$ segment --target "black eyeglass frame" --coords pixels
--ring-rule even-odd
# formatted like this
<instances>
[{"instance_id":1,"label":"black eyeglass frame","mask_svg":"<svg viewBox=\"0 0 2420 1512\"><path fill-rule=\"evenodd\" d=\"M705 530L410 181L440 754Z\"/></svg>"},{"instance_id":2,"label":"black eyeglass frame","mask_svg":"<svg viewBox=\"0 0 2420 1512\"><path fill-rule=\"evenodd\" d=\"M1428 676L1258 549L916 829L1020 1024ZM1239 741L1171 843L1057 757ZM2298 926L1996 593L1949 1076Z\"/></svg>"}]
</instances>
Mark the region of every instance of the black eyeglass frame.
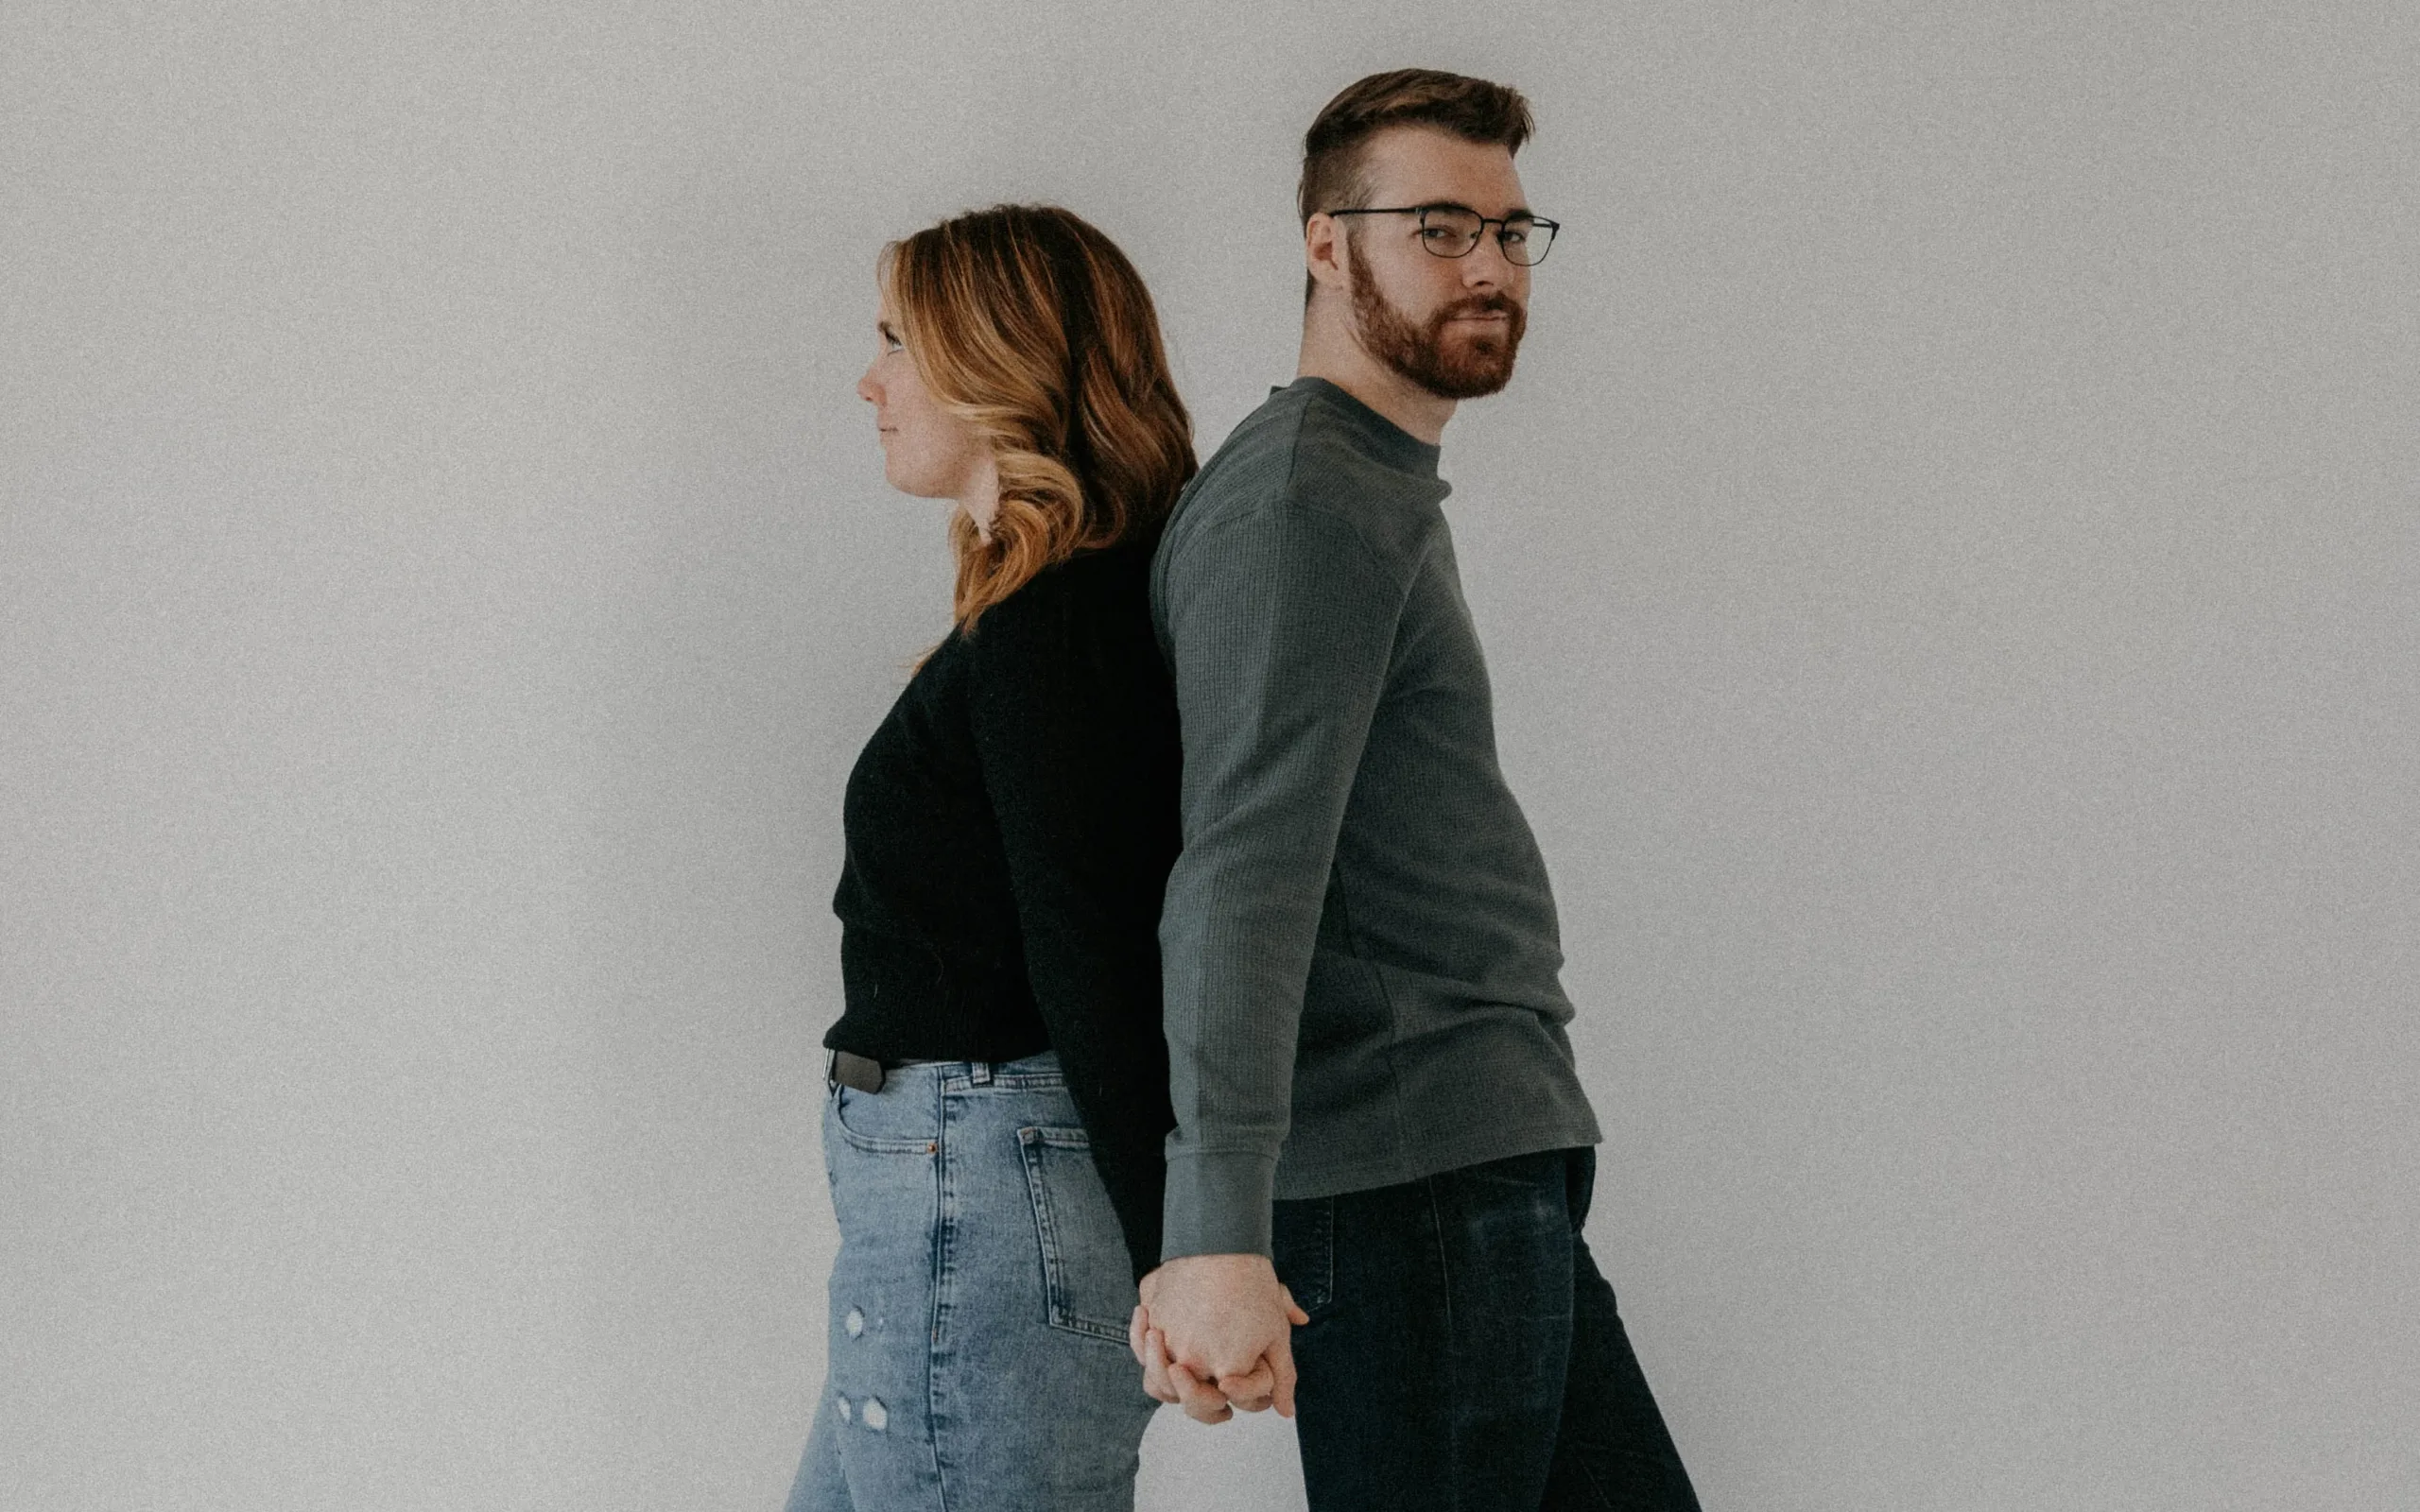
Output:
<instances>
[{"instance_id":1,"label":"black eyeglass frame","mask_svg":"<svg viewBox=\"0 0 2420 1512\"><path fill-rule=\"evenodd\" d=\"M1385 214L1413 214L1422 216L1421 227L1426 229L1426 215L1432 211L1453 211L1477 217L1480 225L1468 245L1458 252L1440 252L1423 237L1423 249L1431 255L1453 260L1469 255L1486 236L1489 225L1496 227L1495 236L1499 250L1512 265L1530 268L1543 263L1561 227L1558 221L1532 215L1517 217L1486 217L1468 206L1451 202L1434 202L1416 206L1336 209L1321 213L1333 216ZM1503 238L1512 218L1523 218L1530 228L1546 228L1547 244L1533 261L1523 262L1511 256Z\"/></svg>"}]
</instances>

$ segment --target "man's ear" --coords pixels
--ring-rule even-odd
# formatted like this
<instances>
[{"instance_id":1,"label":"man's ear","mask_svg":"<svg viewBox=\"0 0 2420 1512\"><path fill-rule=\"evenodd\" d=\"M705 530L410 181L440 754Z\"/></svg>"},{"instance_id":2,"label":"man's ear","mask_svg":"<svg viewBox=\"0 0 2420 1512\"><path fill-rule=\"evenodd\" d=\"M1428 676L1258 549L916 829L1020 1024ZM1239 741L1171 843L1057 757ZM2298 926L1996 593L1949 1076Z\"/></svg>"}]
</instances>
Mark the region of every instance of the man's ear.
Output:
<instances>
[{"instance_id":1,"label":"man's ear","mask_svg":"<svg viewBox=\"0 0 2420 1512\"><path fill-rule=\"evenodd\" d=\"M1305 225L1305 251L1306 273L1314 284L1325 285L1337 293L1345 293L1349 287L1349 272L1346 266L1345 228L1343 221L1325 214L1314 214Z\"/></svg>"}]
</instances>

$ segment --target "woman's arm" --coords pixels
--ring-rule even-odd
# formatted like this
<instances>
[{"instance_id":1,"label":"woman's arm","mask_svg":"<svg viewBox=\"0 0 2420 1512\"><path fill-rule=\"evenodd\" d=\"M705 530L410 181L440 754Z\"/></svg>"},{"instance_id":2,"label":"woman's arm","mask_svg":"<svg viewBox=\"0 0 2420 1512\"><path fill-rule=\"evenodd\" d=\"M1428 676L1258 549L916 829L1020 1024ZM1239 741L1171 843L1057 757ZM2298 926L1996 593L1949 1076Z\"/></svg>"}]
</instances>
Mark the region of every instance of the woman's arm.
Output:
<instances>
[{"instance_id":1,"label":"woman's arm","mask_svg":"<svg viewBox=\"0 0 2420 1512\"><path fill-rule=\"evenodd\" d=\"M1141 585L1108 562L1048 572L982 616L970 635L969 717L985 785L1000 828L1032 991L1091 1140L1094 1160L1117 1214L1138 1277L1158 1263L1164 1185L1163 1140L1171 1126L1156 932L1167 877L1178 848L1178 729L1173 692L1153 639Z\"/></svg>"}]
</instances>

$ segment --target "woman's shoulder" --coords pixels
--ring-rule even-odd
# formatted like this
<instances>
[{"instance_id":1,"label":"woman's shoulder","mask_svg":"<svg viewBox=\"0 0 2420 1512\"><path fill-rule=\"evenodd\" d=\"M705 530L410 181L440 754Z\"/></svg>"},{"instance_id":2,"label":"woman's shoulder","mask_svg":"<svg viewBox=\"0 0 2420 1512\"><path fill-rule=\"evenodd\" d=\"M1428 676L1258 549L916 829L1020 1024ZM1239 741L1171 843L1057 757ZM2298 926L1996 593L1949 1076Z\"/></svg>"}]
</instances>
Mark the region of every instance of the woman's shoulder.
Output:
<instances>
[{"instance_id":1,"label":"woman's shoulder","mask_svg":"<svg viewBox=\"0 0 2420 1512\"><path fill-rule=\"evenodd\" d=\"M1086 550L1044 568L979 617L969 638L978 642L993 626L1015 627L1021 632L1095 625L1113 631L1121 627L1139 605L1148 612L1149 578L1153 543L1130 537L1105 547Z\"/></svg>"},{"instance_id":2,"label":"woman's shoulder","mask_svg":"<svg viewBox=\"0 0 2420 1512\"><path fill-rule=\"evenodd\" d=\"M1152 622L1149 591L1150 545L1123 541L1110 547L1080 554L1046 568L981 615L963 638L971 675L978 685L1113 686L1132 693L1167 678Z\"/></svg>"},{"instance_id":3,"label":"woman's shoulder","mask_svg":"<svg viewBox=\"0 0 2420 1512\"><path fill-rule=\"evenodd\" d=\"M1160 532L1132 532L1105 546L1082 550L1042 570L1032 583L1052 583L1063 592L1116 592L1120 584L1136 577L1147 577Z\"/></svg>"}]
</instances>

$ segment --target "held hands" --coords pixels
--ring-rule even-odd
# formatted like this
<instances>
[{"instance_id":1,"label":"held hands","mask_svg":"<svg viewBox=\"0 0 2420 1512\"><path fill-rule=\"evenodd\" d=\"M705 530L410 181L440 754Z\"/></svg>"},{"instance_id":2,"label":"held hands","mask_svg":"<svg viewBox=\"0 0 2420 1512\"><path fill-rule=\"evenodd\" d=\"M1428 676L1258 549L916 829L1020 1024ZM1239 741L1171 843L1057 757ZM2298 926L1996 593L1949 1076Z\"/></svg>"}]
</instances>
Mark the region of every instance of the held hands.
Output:
<instances>
[{"instance_id":1,"label":"held hands","mask_svg":"<svg viewBox=\"0 0 2420 1512\"><path fill-rule=\"evenodd\" d=\"M1310 1321L1276 1277L1269 1258L1256 1253L1186 1256L1164 1263L1141 1279L1139 1304L1130 1323L1130 1344L1144 1371L1145 1391L1161 1401L1178 1403L1195 1420L1210 1423L1226 1421L1236 1409L1255 1413L1274 1405L1281 1416L1293 1417L1296 1373L1290 1351L1290 1328Z\"/></svg>"}]
</instances>

